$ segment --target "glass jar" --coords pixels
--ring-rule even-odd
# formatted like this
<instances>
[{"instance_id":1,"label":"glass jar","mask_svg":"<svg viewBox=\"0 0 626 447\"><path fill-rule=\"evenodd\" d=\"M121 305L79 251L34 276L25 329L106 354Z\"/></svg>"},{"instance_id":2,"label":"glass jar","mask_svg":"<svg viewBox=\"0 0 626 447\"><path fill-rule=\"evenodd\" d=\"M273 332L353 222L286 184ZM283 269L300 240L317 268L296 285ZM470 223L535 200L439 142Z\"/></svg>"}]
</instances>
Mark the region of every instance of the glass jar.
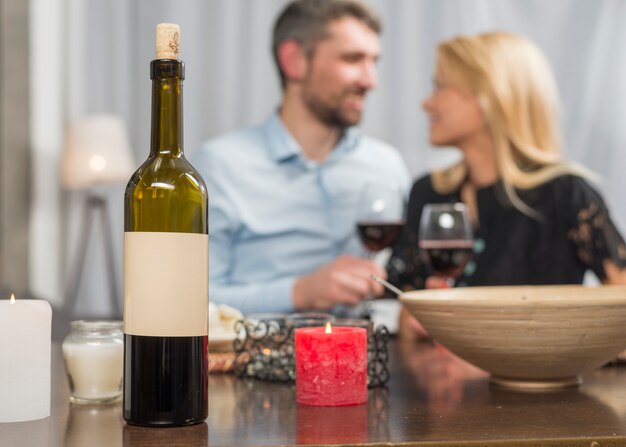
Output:
<instances>
[{"instance_id":1,"label":"glass jar","mask_svg":"<svg viewBox=\"0 0 626 447\"><path fill-rule=\"evenodd\" d=\"M296 313L288 315L288 321L290 321L293 326L294 330L298 328L305 327L325 326L327 322L331 322L331 325L335 321L335 317L331 314L327 313L315 312L305 312L301 313ZM293 339L293 333L292 336Z\"/></svg>"},{"instance_id":2,"label":"glass jar","mask_svg":"<svg viewBox=\"0 0 626 447\"><path fill-rule=\"evenodd\" d=\"M369 338L374 330L374 326L373 322L369 319L353 318L339 318L330 323L334 326L343 327L354 327L366 329L368 337Z\"/></svg>"},{"instance_id":3,"label":"glass jar","mask_svg":"<svg viewBox=\"0 0 626 447\"><path fill-rule=\"evenodd\" d=\"M91 321L79 320L71 322L71 332L63 341L62 347L66 371L68 375L70 392L70 401L79 404L94 404L116 402L121 399L122 391L123 359L124 345L121 321L113 321L97 320Z\"/></svg>"}]
</instances>

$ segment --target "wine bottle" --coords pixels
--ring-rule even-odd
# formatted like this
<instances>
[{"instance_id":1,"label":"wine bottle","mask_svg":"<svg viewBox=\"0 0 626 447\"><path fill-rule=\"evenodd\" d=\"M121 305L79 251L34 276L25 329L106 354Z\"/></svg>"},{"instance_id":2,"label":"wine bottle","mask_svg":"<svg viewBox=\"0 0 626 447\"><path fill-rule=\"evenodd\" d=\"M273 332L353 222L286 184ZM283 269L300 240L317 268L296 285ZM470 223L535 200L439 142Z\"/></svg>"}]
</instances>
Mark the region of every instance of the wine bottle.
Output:
<instances>
[{"instance_id":1,"label":"wine bottle","mask_svg":"<svg viewBox=\"0 0 626 447\"><path fill-rule=\"evenodd\" d=\"M183 62L178 60L179 27L172 24L159 24L157 28L157 58L150 63L152 86L152 117L150 155L131 177L125 191L124 290L124 380L123 418L130 424L145 426L179 426L204 422L208 415L208 375L207 352L208 298L208 254L207 191L201 176L183 156L182 100Z\"/></svg>"}]
</instances>

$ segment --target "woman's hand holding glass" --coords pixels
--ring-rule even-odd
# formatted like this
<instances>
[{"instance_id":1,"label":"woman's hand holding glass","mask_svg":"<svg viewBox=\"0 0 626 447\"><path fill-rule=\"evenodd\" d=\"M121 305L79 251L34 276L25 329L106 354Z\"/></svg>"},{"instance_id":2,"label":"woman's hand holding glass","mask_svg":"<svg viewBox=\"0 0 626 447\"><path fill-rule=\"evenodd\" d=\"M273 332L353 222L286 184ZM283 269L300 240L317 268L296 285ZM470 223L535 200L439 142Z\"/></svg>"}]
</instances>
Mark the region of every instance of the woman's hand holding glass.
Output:
<instances>
[{"instance_id":1,"label":"woman's hand holding glass","mask_svg":"<svg viewBox=\"0 0 626 447\"><path fill-rule=\"evenodd\" d=\"M425 279L425 288L429 289L454 287L456 281L462 274L466 265L473 255L473 227L469 213L464 203L439 203L437 204L426 204L423 209L420 222L418 242L422 258L429 267L433 275ZM399 334L402 339L422 339L429 338L427 330L412 316L404 308L401 314Z\"/></svg>"}]
</instances>

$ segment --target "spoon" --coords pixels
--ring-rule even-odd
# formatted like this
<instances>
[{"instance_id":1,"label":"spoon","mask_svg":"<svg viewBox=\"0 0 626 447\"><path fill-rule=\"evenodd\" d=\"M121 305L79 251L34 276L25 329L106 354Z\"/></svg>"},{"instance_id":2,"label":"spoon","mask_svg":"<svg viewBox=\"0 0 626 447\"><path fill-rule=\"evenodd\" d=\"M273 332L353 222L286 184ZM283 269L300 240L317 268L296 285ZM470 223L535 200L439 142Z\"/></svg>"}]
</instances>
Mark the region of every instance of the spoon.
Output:
<instances>
[{"instance_id":1,"label":"spoon","mask_svg":"<svg viewBox=\"0 0 626 447\"><path fill-rule=\"evenodd\" d=\"M400 297L404 292L395 286L384 279L376 275L372 274L371 277L372 279L382 285L387 289L393 292Z\"/></svg>"}]
</instances>

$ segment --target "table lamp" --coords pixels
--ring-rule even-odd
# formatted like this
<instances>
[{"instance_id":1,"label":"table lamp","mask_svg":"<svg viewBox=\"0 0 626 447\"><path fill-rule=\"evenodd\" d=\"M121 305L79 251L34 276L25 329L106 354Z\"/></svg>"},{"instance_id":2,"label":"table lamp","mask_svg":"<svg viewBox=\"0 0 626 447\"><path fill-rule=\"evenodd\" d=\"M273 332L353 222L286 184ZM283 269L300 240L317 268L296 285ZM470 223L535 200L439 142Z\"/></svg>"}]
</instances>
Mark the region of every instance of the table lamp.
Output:
<instances>
[{"instance_id":1,"label":"table lamp","mask_svg":"<svg viewBox=\"0 0 626 447\"><path fill-rule=\"evenodd\" d=\"M68 189L86 191L82 225L80 231L76 261L70 274L69 292L63 304L66 314L72 316L76 305L79 285L86 254L89 237L95 215L99 213L101 220L109 284L110 301L113 317L121 318L121 310L116 295L117 287L111 230L106 199L94 191L96 186L115 184L127 181L134 171L134 166L128 136L123 122L119 116L104 114L86 116L70 123L66 130L62 157L61 176L64 187Z\"/></svg>"}]
</instances>

